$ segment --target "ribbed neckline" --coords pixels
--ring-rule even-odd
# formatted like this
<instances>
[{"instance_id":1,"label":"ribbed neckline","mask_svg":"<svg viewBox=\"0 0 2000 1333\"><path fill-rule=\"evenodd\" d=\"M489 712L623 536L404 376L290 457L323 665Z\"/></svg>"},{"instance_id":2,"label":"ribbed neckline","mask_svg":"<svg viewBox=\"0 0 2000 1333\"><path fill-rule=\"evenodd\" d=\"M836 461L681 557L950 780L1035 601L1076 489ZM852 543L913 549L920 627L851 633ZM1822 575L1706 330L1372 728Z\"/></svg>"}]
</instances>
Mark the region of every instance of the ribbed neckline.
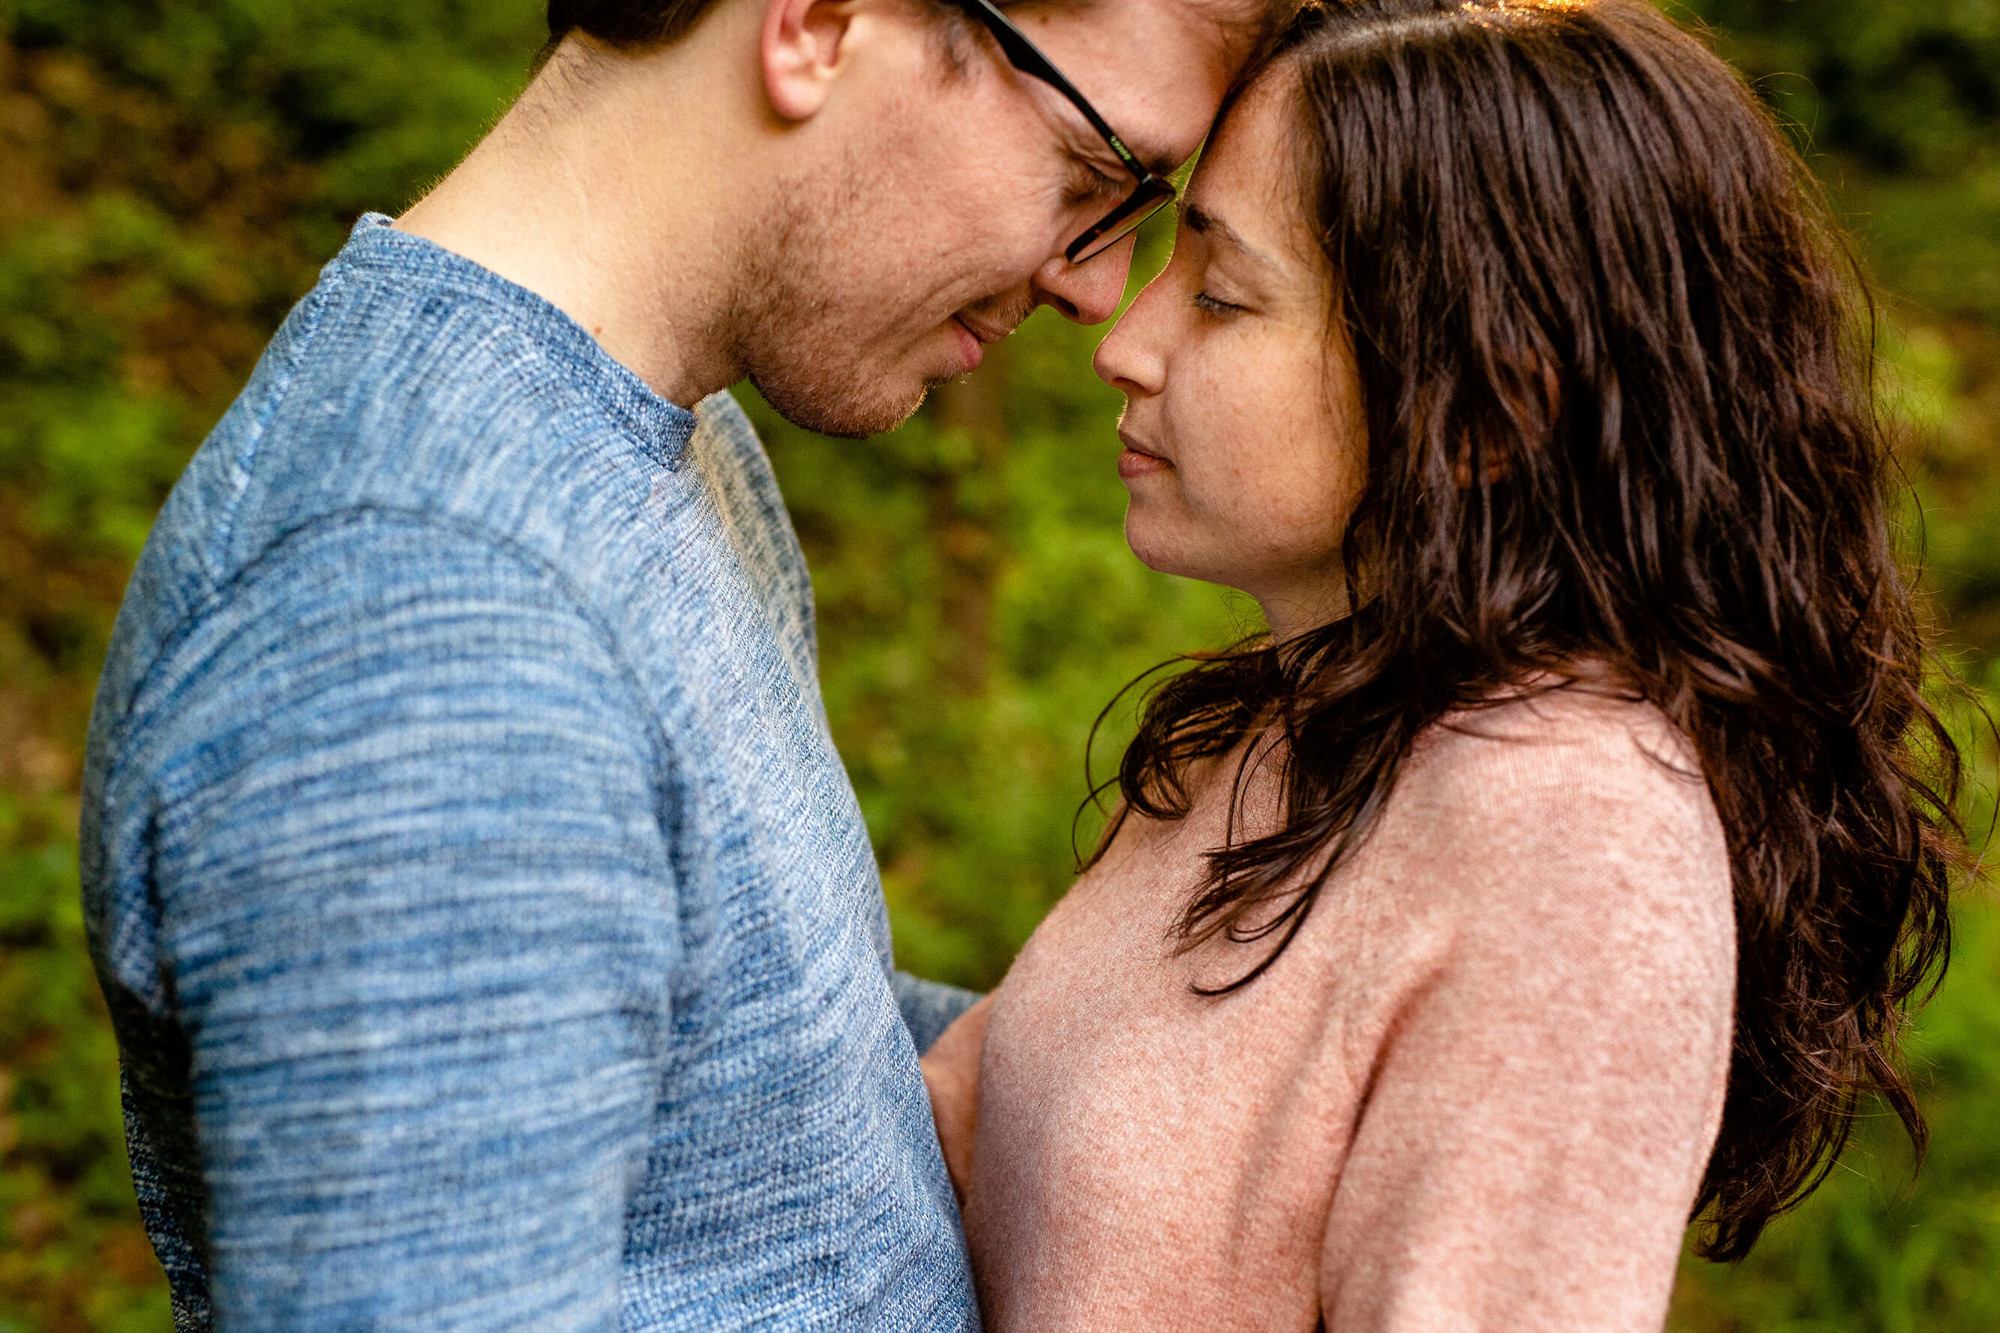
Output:
<instances>
[{"instance_id":1,"label":"ribbed neckline","mask_svg":"<svg viewBox=\"0 0 2000 1333\"><path fill-rule=\"evenodd\" d=\"M358 270L382 272L449 289L485 301L508 312L519 331L595 382L583 384L662 467L676 467L697 424L694 412L666 400L611 355L579 324L543 297L427 239L396 229L391 218L377 212L362 215L334 263Z\"/></svg>"}]
</instances>

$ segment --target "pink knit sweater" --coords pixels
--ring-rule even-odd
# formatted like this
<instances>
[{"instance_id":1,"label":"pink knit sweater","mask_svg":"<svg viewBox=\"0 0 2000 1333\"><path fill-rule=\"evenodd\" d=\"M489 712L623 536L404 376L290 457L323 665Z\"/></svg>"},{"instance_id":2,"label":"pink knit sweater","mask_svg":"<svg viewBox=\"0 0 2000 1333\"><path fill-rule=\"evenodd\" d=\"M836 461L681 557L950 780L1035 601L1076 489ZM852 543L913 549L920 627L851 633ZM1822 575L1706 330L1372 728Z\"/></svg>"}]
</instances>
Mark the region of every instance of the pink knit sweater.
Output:
<instances>
[{"instance_id":1,"label":"pink knit sweater","mask_svg":"<svg viewBox=\"0 0 2000 1333\"><path fill-rule=\"evenodd\" d=\"M1191 994L1190 980L1225 981L1260 954L1230 944L1175 958L1165 937L1223 826L1227 781L1212 782L1185 821L1133 821L1030 939L993 1001L980 1062L977 1137L965 1223L992 1333L1272 1330L1415 1333L1434 1330L1659 1330L1665 1316L1686 1221L1719 1125L1731 1044L1735 937L1723 832L1686 742L1651 708L1573 689L1457 719L1422 738L1375 833L1327 885L1302 933L1263 979L1221 1000Z\"/></svg>"}]
</instances>

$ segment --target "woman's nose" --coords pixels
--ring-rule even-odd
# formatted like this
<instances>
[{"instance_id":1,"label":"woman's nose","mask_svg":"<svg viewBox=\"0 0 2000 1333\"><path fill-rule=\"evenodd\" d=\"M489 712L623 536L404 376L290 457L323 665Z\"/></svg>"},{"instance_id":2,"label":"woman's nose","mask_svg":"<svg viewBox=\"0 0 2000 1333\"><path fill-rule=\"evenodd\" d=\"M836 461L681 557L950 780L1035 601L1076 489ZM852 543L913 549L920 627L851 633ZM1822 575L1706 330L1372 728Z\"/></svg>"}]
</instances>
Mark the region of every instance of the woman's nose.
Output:
<instances>
[{"instance_id":1,"label":"woman's nose","mask_svg":"<svg viewBox=\"0 0 2000 1333\"><path fill-rule=\"evenodd\" d=\"M1164 331L1160 320L1159 285L1157 281L1143 290L1100 344L1093 359L1093 367L1100 378L1129 397L1158 394L1164 386L1164 357L1160 339Z\"/></svg>"}]
</instances>

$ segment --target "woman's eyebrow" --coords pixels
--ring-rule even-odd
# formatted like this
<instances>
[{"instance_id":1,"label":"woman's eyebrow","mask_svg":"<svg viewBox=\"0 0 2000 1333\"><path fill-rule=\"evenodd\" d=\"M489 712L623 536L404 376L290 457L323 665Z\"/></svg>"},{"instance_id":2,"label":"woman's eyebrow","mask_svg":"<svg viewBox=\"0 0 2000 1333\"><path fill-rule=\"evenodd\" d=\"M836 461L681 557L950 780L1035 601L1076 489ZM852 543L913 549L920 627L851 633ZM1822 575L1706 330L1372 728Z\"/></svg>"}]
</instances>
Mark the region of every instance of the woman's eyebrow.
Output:
<instances>
[{"instance_id":1,"label":"woman's eyebrow","mask_svg":"<svg viewBox=\"0 0 2000 1333\"><path fill-rule=\"evenodd\" d=\"M1192 232L1220 240L1246 257L1268 268L1278 267L1271 258L1244 240L1240 234L1224 220L1192 201L1183 201L1180 207L1181 222Z\"/></svg>"}]
</instances>

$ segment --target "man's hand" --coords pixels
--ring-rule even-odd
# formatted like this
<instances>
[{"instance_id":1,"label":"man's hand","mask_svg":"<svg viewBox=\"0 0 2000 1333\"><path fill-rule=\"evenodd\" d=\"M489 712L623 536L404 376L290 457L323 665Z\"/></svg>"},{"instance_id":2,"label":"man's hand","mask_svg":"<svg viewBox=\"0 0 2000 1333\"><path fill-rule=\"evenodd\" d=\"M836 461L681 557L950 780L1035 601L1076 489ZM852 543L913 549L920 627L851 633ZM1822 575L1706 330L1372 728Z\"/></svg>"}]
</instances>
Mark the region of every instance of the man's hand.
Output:
<instances>
[{"instance_id":1,"label":"man's hand","mask_svg":"<svg viewBox=\"0 0 2000 1333\"><path fill-rule=\"evenodd\" d=\"M961 1208L965 1206L970 1184L976 1134L980 1062L993 995L989 994L969 1009L943 1032L920 1062L931 1100L933 1115L947 1168Z\"/></svg>"}]
</instances>

